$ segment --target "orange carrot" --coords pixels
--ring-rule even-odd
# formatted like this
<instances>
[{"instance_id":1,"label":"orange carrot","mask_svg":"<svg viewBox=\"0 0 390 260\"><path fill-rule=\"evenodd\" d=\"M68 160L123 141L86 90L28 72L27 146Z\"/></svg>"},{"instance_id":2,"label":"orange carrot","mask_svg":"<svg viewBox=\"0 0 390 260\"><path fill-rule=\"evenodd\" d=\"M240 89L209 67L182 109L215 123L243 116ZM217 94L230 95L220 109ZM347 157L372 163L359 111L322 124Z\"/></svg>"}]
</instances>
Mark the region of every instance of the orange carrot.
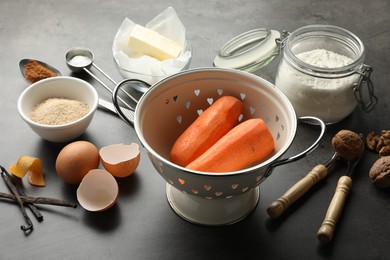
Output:
<instances>
[{"instance_id":1,"label":"orange carrot","mask_svg":"<svg viewBox=\"0 0 390 260\"><path fill-rule=\"evenodd\" d=\"M223 136L232 129L238 120L239 115L242 113L243 105L241 101L234 97L230 96L223 96L216 101L197 118L179 137L174 144L170 153L170 160L178 165L185 166L195 159L199 156L219 140Z\"/></svg>"},{"instance_id":2,"label":"orange carrot","mask_svg":"<svg viewBox=\"0 0 390 260\"><path fill-rule=\"evenodd\" d=\"M274 150L274 140L264 121L258 117L253 119L249 119L236 126L199 157L186 166L188 169L207 172L227 172L239 170L251 165L252 164L260 161L269 155Z\"/></svg>"}]
</instances>

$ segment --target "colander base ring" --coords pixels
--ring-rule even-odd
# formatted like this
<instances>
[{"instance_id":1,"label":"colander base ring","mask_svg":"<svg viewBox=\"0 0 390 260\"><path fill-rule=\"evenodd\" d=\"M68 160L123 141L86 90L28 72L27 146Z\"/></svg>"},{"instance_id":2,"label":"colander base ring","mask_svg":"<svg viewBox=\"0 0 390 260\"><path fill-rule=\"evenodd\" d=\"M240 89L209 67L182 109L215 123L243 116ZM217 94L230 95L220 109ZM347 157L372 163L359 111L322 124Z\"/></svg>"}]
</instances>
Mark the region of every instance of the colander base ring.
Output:
<instances>
[{"instance_id":1,"label":"colander base ring","mask_svg":"<svg viewBox=\"0 0 390 260\"><path fill-rule=\"evenodd\" d=\"M240 221L250 214L257 206L260 196L260 190L258 186L251 190L240 195L229 198L209 199L185 193L177 189L168 183L166 187L166 195L169 204L175 213L187 221L196 224L210 226L230 225Z\"/></svg>"}]
</instances>

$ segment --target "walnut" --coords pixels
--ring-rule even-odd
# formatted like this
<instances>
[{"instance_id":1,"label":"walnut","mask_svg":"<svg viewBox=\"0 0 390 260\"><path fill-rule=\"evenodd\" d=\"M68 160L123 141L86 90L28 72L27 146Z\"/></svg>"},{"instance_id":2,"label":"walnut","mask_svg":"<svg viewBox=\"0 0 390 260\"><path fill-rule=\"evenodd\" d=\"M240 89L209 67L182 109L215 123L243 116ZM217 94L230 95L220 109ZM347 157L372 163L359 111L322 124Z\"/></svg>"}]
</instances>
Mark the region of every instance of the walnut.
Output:
<instances>
[{"instance_id":1,"label":"walnut","mask_svg":"<svg viewBox=\"0 0 390 260\"><path fill-rule=\"evenodd\" d=\"M386 146L385 146L380 149L379 154L380 157L389 156L390 156L390 145Z\"/></svg>"},{"instance_id":2,"label":"walnut","mask_svg":"<svg viewBox=\"0 0 390 260\"><path fill-rule=\"evenodd\" d=\"M364 144L360 136L354 132L353 132L349 130L340 130L332 139L332 145L334 149L338 153L341 158L348 160L352 160L360 156L362 152L364 149Z\"/></svg>"},{"instance_id":3,"label":"walnut","mask_svg":"<svg viewBox=\"0 0 390 260\"><path fill-rule=\"evenodd\" d=\"M366 145L368 149L373 150L374 150L375 152L376 148L379 138L379 136L374 132L372 132L368 134L366 138Z\"/></svg>"},{"instance_id":4,"label":"walnut","mask_svg":"<svg viewBox=\"0 0 390 260\"><path fill-rule=\"evenodd\" d=\"M390 187L390 156L385 156L380 158L372 165L372 166L369 172L369 176L376 187L380 188L386 188Z\"/></svg>"},{"instance_id":5,"label":"walnut","mask_svg":"<svg viewBox=\"0 0 390 260\"><path fill-rule=\"evenodd\" d=\"M372 150L377 152L381 157L390 155L390 130L382 130L380 135L376 134L375 132L372 132L366 136L366 144L368 149Z\"/></svg>"}]
</instances>

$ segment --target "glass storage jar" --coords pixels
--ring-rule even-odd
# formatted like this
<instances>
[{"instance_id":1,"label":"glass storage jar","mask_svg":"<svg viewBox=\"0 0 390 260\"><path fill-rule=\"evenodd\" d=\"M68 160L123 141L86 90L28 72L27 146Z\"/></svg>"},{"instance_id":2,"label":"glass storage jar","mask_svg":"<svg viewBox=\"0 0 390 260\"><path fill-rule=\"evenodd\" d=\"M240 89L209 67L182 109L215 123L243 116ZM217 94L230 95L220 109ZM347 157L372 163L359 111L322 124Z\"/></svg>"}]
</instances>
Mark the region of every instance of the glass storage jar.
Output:
<instances>
[{"instance_id":1,"label":"glass storage jar","mask_svg":"<svg viewBox=\"0 0 390 260\"><path fill-rule=\"evenodd\" d=\"M362 41L356 36L343 28L327 25L310 25L298 29L287 36L283 50L283 57L278 68L275 84L288 98L292 104L298 116L314 116L318 117L328 124L339 122L350 114L361 100L362 94L361 89L362 81L367 82L370 89L372 86L369 77L372 69L363 64L365 57L365 50ZM370 103L364 105L364 110L369 110L376 101L374 94L370 93Z\"/></svg>"},{"instance_id":2,"label":"glass storage jar","mask_svg":"<svg viewBox=\"0 0 390 260\"><path fill-rule=\"evenodd\" d=\"M377 101L370 78L372 68L364 64L365 56L365 49L363 43L356 35L340 27L329 25L309 25L298 29L290 33L285 31L281 34L277 31L266 29L256 29L242 34L232 39L222 46L214 62L214 66L243 70L254 72L266 65L283 50L283 57L280 62L275 81L275 86L285 94L292 104L298 117L305 116L316 116L328 124L339 122L350 114L360 102L365 112L369 112L375 105Z\"/></svg>"}]
</instances>

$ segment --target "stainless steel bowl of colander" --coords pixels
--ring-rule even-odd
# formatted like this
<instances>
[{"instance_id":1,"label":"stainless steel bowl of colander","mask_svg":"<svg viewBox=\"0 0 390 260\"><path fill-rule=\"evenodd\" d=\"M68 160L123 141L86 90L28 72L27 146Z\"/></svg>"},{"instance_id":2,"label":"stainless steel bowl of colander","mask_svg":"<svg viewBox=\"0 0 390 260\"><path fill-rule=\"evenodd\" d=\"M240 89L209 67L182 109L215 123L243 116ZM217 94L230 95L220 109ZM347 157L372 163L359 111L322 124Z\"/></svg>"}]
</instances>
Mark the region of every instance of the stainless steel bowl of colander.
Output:
<instances>
[{"instance_id":1,"label":"stainless steel bowl of colander","mask_svg":"<svg viewBox=\"0 0 390 260\"><path fill-rule=\"evenodd\" d=\"M140 99L136 107L134 122L128 122L133 124L140 141L147 151L150 160L157 171L167 182L166 193L169 204L177 214L190 222L205 225L225 225L234 223L246 217L256 206L259 200L259 186L271 173L274 167L300 159L315 149L319 143L325 131L325 125L321 120L311 117L299 119L320 125L320 133L318 138L311 146L301 153L289 158L281 158L293 142L296 133L298 120L290 102L280 91L267 81L255 75L245 72L228 69L212 68L201 68L181 72L163 79L152 86ZM169 153L173 144L178 137L195 119L202 111L206 109L216 100L223 95L230 95L239 98L244 104L244 111L242 115L242 120L255 117L260 117L265 121L275 140L275 148L273 153L264 161L258 164L239 171L224 173L213 173L192 171L170 162ZM117 101L120 85L114 90L113 99L115 104ZM126 115L118 109L119 114L127 121Z\"/></svg>"}]
</instances>

